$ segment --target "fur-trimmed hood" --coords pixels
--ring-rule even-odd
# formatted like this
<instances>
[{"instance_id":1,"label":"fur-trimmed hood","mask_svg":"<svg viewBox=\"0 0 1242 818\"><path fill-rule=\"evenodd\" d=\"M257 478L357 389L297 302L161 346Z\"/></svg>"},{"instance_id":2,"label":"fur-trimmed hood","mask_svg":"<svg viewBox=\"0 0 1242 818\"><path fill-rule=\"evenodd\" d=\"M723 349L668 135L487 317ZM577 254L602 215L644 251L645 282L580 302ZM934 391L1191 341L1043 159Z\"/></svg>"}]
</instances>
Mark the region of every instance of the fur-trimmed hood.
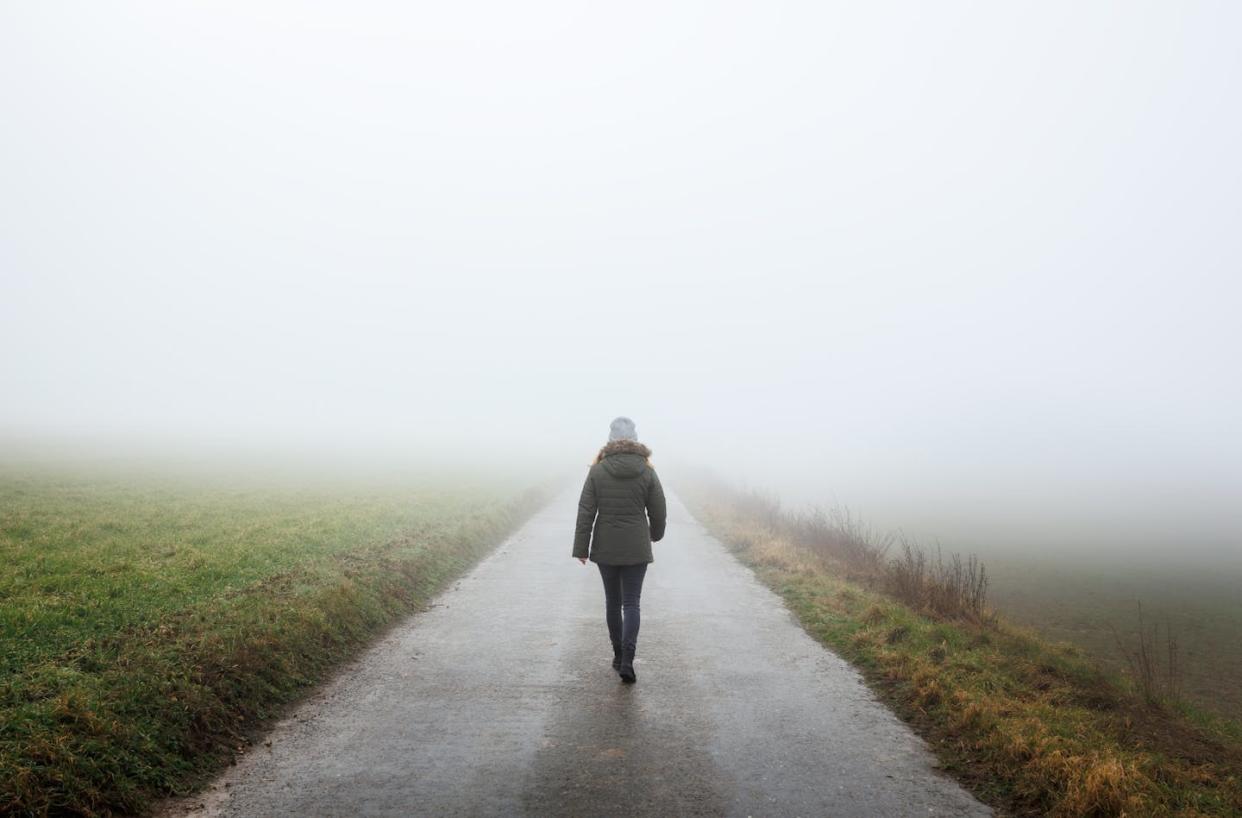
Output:
<instances>
[{"instance_id":1,"label":"fur-trimmed hood","mask_svg":"<svg viewBox=\"0 0 1242 818\"><path fill-rule=\"evenodd\" d=\"M601 464L613 476L623 478L636 477L642 474L650 464L651 449L645 445L633 440L621 439L611 441L601 448L595 460L595 464Z\"/></svg>"},{"instance_id":2,"label":"fur-trimmed hood","mask_svg":"<svg viewBox=\"0 0 1242 818\"><path fill-rule=\"evenodd\" d=\"M601 448L595 461L597 463L602 462L605 457L614 454L637 454L646 459L650 458L652 452L650 448L636 440L620 439L611 441Z\"/></svg>"}]
</instances>

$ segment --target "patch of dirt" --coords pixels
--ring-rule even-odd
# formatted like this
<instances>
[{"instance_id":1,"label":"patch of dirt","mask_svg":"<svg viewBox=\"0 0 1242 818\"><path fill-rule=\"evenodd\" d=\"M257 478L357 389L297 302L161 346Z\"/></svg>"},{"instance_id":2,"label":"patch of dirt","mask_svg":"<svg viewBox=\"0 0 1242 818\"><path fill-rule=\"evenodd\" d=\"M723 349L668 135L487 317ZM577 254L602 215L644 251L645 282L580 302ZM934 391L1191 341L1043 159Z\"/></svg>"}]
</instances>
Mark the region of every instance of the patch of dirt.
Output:
<instances>
[{"instance_id":1,"label":"patch of dirt","mask_svg":"<svg viewBox=\"0 0 1242 818\"><path fill-rule=\"evenodd\" d=\"M1178 715L1159 708L1137 704L1124 707L1118 726L1122 745L1157 753L1196 765L1209 764L1225 768L1242 778L1242 747L1222 742L1192 724L1188 724Z\"/></svg>"}]
</instances>

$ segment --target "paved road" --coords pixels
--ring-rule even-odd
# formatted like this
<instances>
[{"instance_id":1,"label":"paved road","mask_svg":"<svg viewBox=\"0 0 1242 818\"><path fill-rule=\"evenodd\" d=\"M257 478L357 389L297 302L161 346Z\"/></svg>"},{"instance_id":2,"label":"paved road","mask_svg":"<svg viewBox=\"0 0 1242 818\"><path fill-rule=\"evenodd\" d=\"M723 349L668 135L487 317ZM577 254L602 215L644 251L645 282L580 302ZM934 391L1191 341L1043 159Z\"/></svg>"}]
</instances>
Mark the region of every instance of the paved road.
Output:
<instances>
[{"instance_id":1,"label":"paved road","mask_svg":"<svg viewBox=\"0 0 1242 818\"><path fill-rule=\"evenodd\" d=\"M635 686L622 685L615 674L602 614L602 589L596 568L569 559L577 492L559 497L425 612L401 625L284 721L204 795L169 812L237 816L575 815L897 816L986 815L990 812L940 773L920 740L873 698L852 668L806 635L774 594L762 586L670 496L670 523L646 578Z\"/></svg>"}]
</instances>

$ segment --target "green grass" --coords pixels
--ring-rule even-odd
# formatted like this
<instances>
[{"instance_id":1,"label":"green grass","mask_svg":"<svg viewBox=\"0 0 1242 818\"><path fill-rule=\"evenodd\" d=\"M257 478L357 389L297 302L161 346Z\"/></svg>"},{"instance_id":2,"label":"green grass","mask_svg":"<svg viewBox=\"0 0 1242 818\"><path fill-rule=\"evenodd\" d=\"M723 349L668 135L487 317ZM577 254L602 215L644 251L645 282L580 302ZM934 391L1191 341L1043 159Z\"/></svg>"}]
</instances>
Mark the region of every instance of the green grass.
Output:
<instances>
[{"instance_id":1,"label":"green grass","mask_svg":"<svg viewBox=\"0 0 1242 818\"><path fill-rule=\"evenodd\" d=\"M420 606L503 538L540 501L537 493L502 484L435 481L384 487L231 486L223 480L20 472L10 468L0 476L0 813L98 815L141 810L159 795L188 792L244 745L248 736L387 625Z\"/></svg>"},{"instance_id":2,"label":"green grass","mask_svg":"<svg viewBox=\"0 0 1242 818\"><path fill-rule=\"evenodd\" d=\"M933 616L915 610L863 584L783 537L780 528L718 491L684 492L697 516L786 601L808 632L860 668L880 697L927 739L947 770L986 801L1012 814L1070 816L1242 815L1242 740L1235 724L1182 705L1149 706L1078 647L1046 641L1033 631L1005 622L973 622Z\"/></svg>"}]
</instances>

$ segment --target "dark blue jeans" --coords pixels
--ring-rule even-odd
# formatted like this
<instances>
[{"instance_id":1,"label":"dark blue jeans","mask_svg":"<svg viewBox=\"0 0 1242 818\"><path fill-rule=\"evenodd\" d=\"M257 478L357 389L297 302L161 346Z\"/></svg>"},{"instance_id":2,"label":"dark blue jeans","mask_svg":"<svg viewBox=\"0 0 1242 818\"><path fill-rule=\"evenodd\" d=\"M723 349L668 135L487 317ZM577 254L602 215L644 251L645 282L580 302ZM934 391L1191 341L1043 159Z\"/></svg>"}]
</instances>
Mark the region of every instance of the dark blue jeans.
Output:
<instances>
[{"instance_id":1,"label":"dark blue jeans","mask_svg":"<svg viewBox=\"0 0 1242 818\"><path fill-rule=\"evenodd\" d=\"M648 563L621 566L598 564L605 592L606 620L610 638L614 643L619 642L624 649L635 650L640 623L640 597Z\"/></svg>"}]
</instances>

